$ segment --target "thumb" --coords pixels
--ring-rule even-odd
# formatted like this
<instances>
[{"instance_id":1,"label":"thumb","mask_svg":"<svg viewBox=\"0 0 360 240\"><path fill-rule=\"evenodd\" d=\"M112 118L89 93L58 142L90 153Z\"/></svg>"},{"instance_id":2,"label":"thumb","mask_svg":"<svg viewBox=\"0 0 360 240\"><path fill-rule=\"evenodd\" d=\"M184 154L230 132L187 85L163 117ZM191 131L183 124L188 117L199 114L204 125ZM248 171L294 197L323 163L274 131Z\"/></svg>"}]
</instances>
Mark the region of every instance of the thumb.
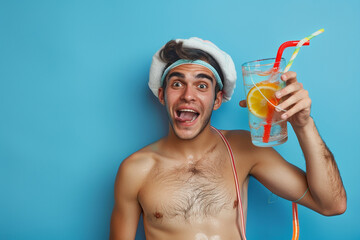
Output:
<instances>
[{"instance_id":1,"label":"thumb","mask_svg":"<svg viewBox=\"0 0 360 240\"><path fill-rule=\"evenodd\" d=\"M246 108L247 106L246 100L241 100L239 103L240 107Z\"/></svg>"}]
</instances>

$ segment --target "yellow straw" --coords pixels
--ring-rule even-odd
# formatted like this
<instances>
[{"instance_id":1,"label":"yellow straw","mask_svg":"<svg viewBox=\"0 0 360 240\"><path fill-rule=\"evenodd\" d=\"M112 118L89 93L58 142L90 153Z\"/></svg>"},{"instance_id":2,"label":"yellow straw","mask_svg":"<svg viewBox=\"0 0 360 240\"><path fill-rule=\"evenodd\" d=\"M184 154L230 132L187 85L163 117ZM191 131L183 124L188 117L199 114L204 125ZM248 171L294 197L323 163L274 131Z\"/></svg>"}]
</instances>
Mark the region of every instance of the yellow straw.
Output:
<instances>
[{"instance_id":1,"label":"yellow straw","mask_svg":"<svg viewBox=\"0 0 360 240\"><path fill-rule=\"evenodd\" d=\"M316 36L324 32L324 29L321 29L306 37L300 41L299 42L296 46L296 48L291 57L288 64L287 65L284 70L284 73L286 73L290 68L299 51L299 50L303 44L311 39Z\"/></svg>"}]
</instances>

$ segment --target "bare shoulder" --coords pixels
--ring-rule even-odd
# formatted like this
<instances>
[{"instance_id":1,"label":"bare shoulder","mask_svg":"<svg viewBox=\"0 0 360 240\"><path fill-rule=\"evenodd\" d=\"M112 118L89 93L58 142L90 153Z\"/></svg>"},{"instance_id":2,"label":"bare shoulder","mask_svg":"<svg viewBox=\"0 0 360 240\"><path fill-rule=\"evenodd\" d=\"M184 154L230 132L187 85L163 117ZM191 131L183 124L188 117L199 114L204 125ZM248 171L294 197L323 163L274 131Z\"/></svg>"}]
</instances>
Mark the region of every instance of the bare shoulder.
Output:
<instances>
[{"instance_id":1,"label":"bare shoulder","mask_svg":"<svg viewBox=\"0 0 360 240\"><path fill-rule=\"evenodd\" d=\"M250 132L246 130L225 130L221 132L226 136L226 137L230 143L235 155L239 161L241 158L242 164L247 163L250 169L256 164L266 159L271 158L279 158L279 154L272 148L268 148L258 147L252 144Z\"/></svg>"},{"instance_id":2,"label":"bare shoulder","mask_svg":"<svg viewBox=\"0 0 360 240\"><path fill-rule=\"evenodd\" d=\"M274 152L276 151L272 148L266 147L268 148L258 147L252 144L250 131L244 130L224 130L223 133L224 134L231 144L232 148L243 151L243 153L247 153L252 154L256 156L261 156L262 154L266 154L270 152Z\"/></svg>"},{"instance_id":3,"label":"bare shoulder","mask_svg":"<svg viewBox=\"0 0 360 240\"><path fill-rule=\"evenodd\" d=\"M236 151L241 151L242 154L251 153L256 152L256 148L253 144L252 145L250 132L246 130L223 130L222 132L230 143L233 150Z\"/></svg>"},{"instance_id":4,"label":"bare shoulder","mask_svg":"<svg viewBox=\"0 0 360 240\"><path fill-rule=\"evenodd\" d=\"M130 174L135 174L137 175L141 173L139 172L146 172L146 169L151 168L152 164L154 160L154 153L146 148L149 148L147 147L145 148L140 150L132 154L128 157L124 159L119 168L119 171L124 172L122 171L127 172Z\"/></svg>"},{"instance_id":5,"label":"bare shoulder","mask_svg":"<svg viewBox=\"0 0 360 240\"><path fill-rule=\"evenodd\" d=\"M142 149L132 154L128 157L122 161L118 170L115 183L115 188L120 188L128 186L135 190L139 190L154 166L156 161L156 154L154 150L153 150L156 143L152 143L154 144L149 145Z\"/></svg>"},{"instance_id":6,"label":"bare shoulder","mask_svg":"<svg viewBox=\"0 0 360 240\"><path fill-rule=\"evenodd\" d=\"M229 141L234 142L243 143L241 144L250 145L251 143L251 139L250 132L246 130L222 130L222 132L226 137Z\"/></svg>"}]
</instances>

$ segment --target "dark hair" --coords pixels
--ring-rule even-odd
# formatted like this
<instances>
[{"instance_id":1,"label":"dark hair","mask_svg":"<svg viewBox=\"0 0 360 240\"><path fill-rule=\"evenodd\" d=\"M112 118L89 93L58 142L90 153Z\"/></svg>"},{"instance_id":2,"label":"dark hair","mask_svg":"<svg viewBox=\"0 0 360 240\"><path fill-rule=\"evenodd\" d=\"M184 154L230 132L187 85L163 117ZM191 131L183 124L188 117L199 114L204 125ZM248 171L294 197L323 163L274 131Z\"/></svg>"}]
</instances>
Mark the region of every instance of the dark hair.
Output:
<instances>
[{"instance_id":1,"label":"dark hair","mask_svg":"<svg viewBox=\"0 0 360 240\"><path fill-rule=\"evenodd\" d=\"M164 70L173 63L180 59L195 60L202 60L208 62L211 66L215 68L220 77L222 82L224 82L223 79L223 75L221 69L219 65L213 57L209 54L199 49L188 48L184 48L182 42L177 42L174 40L170 40L164 47L160 52L160 56L161 60L165 62L166 66ZM215 91L216 94L220 89L218 85L219 84L216 84ZM166 86L166 81L164 81L162 86L165 90Z\"/></svg>"}]
</instances>

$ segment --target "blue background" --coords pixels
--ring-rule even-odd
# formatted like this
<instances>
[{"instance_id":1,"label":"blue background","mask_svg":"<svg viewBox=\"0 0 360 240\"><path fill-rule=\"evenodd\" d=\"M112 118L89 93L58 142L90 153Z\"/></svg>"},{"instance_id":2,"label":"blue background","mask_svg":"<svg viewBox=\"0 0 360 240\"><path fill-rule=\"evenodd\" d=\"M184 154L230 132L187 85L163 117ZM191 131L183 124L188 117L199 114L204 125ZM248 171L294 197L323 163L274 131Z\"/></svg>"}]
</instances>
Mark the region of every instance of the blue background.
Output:
<instances>
[{"instance_id":1,"label":"blue background","mask_svg":"<svg viewBox=\"0 0 360 240\"><path fill-rule=\"evenodd\" d=\"M278 47L283 41L300 39L324 27L326 32L313 39L310 46L302 48L291 69L298 73L298 78L309 91L313 101L312 113L321 134L336 157L348 195L348 209L344 215L333 217L325 217L303 207L299 206L300 228L300 239L360 239L358 224L360 194L359 179L359 150L360 84L359 77L360 1L288 1L193 0L171 1L81 1L77 0L49 1L10 1L0 0L0 239L107 239L113 202L113 184L120 162L135 151L165 135L167 131L167 121L165 112L147 87L148 74L152 55L170 39L196 36L210 40L232 55L238 71L238 86L231 102L226 103L213 114L212 124L219 129L248 129L246 110L238 108L238 103L244 96L240 65L246 61L275 56ZM247 239L290 239L292 231L291 203L273 195L252 178L249 188L249 209L247 227ZM295 135L290 129L288 142L275 148L291 163L304 168L304 160ZM145 239L141 223L136 239ZM289 59L293 50L287 49L283 56Z\"/></svg>"}]
</instances>

